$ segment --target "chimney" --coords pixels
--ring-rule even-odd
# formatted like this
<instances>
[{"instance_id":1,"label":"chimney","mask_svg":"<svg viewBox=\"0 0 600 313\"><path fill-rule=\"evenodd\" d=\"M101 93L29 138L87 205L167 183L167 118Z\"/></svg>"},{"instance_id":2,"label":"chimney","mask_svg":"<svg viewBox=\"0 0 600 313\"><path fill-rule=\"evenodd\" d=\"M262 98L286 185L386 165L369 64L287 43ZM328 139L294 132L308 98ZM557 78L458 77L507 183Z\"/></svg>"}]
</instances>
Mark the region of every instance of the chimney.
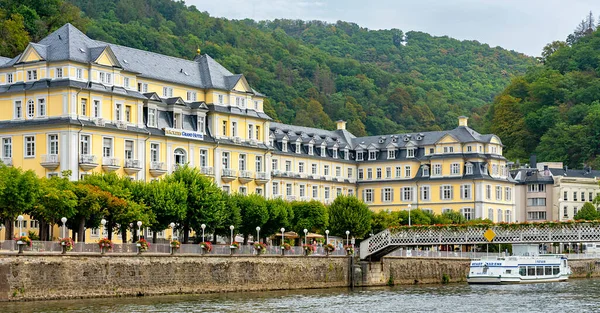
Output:
<instances>
[{"instance_id":1,"label":"chimney","mask_svg":"<svg viewBox=\"0 0 600 313\"><path fill-rule=\"evenodd\" d=\"M544 165L544 176L550 176L550 173L548 165Z\"/></svg>"},{"instance_id":2,"label":"chimney","mask_svg":"<svg viewBox=\"0 0 600 313\"><path fill-rule=\"evenodd\" d=\"M468 125L468 117L464 116L459 116L458 118L459 122L459 126L462 126L467 127Z\"/></svg>"},{"instance_id":3,"label":"chimney","mask_svg":"<svg viewBox=\"0 0 600 313\"><path fill-rule=\"evenodd\" d=\"M537 168L537 158L536 154L531 154L530 157L530 161L529 161L531 169L532 168ZM544 166L545 169L548 166Z\"/></svg>"},{"instance_id":4,"label":"chimney","mask_svg":"<svg viewBox=\"0 0 600 313\"><path fill-rule=\"evenodd\" d=\"M339 121L336 121L336 124L337 130L346 130L346 121L341 120L337 120Z\"/></svg>"}]
</instances>

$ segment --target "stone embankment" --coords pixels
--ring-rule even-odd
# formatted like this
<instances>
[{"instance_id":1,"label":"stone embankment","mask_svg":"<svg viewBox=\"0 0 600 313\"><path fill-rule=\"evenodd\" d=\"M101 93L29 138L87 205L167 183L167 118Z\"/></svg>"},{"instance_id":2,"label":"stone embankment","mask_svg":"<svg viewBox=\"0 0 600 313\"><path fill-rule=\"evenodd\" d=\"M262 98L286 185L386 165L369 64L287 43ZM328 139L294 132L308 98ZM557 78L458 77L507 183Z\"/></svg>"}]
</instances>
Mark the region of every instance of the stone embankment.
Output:
<instances>
[{"instance_id":1,"label":"stone embankment","mask_svg":"<svg viewBox=\"0 0 600 313\"><path fill-rule=\"evenodd\" d=\"M97 254L71 254L66 256L37 254L21 256L0 255L0 301L12 301L155 295L255 291L345 287L353 285L366 287L387 285L454 282L465 282L470 260L462 258L450 258L386 257L380 262L352 262L349 257L251 256L212 256L182 255L170 257L147 254L141 256L123 255L112 255L103 257ZM596 260L570 260L574 278L600 277L600 268Z\"/></svg>"}]
</instances>

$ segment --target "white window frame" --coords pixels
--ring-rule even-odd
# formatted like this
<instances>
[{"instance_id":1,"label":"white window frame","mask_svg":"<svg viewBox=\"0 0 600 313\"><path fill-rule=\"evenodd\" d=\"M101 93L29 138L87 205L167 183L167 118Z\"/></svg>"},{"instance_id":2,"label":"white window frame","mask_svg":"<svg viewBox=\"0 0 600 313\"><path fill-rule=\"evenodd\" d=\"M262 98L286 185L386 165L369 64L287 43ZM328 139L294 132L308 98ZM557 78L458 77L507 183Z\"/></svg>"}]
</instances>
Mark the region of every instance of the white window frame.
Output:
<instances>
[{"instance_id":1,"label":"white window frame","mask_svg":"<svg viewBox=\"0 0 600 313\"><path fill-rule=\"evenodd\" d=\"M408 149L407 150L407 156L405 157L410 158L414 158L415 156L415 150L414 148L410 148Z\"/></svg>"},{"instance_id":2,"label":"white window frame","mask_svg":"<svg viewBox=\"0 0 600 313\"><path fill-rule=\"evenodd\" d=\"M24 135L23 143L24 151L24 158L35 158L36 154L36 136L34 135ZM32 139L31 140L31 141L28 140Z\"/></svg>"},{"instance_id":3,"label":"white window frame","mask_svg":"<svg viewBox=\"0 0 600 313\"><path fill-rule=\"evenodd\" d=\"M58 155L59 153L59 135L55 133L51 134L46 135L48 136L47 142L48 140L48 145L47 150L49 155Z\"/></svg>"}]
</instances>

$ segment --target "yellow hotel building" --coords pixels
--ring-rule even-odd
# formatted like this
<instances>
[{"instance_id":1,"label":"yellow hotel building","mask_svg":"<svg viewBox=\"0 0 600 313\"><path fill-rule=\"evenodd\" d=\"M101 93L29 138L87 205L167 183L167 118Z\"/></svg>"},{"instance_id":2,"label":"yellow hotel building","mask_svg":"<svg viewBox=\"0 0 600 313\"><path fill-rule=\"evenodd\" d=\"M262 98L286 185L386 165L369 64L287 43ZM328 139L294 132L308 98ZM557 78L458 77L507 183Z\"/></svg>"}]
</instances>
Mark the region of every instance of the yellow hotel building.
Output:
<instances>
[{"instance_id":1,"label":"yellow hotel building","mask_svg":"<svg viewBox=\"0 0 600 313\"><path fill-rule=\"evenodd\" d=\"M447 131L401 134L357 138L345 129L345 122L339 121L336 130L326 130L275 123L263 110L263 95L251 88L243 75L230 72L207 55L197 55L194 60L187 60L98 41L91 39L69 23L38 42L29 44L23 53L14 58L0 58L0 153L5 164L33 170L40 176L58 175L61 171L71 170L73 180L97 172L114 172L139 180L158 179L182 164L198 167L227 192L253 193L290 200L317 199L327 204L340 194L354 194L363 199L374 210L401 210L409 207L430 210L436 213L452 210L460 211L468 218L489 218L495 221L514 221L513 182L509 177L500 139L494 135L482 135L467 127L467 117L461 117L457 128ZM90 229L91 240L98 233ZM28 226L35 226L35 221L26 221Z\"/></svg>"}]
</instances>

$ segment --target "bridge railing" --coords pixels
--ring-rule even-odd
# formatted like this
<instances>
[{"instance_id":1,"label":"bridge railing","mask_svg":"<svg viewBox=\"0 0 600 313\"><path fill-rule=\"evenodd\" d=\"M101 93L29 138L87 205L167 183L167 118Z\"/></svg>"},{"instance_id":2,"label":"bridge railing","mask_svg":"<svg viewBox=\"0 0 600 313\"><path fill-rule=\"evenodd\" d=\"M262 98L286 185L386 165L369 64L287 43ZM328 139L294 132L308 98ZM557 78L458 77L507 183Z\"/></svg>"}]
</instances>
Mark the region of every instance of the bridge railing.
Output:
<instances>
[{"instance_id":1,"label":"bridge railing","mask_svg":"<svg viewBox=\"0 0 600 313\"><path fill-rule=\"evenodd\" d=\"M371 255L386 254L402 246L435 245L465 245L490 243L483 234L490 228L496 234L491 243L497 244L502 243L549 243L560 242L564 243L593 242L600 242L600 225L593 223L549 223L547 224L523 224L460 226L417 226L391 230L387 229L361 242L360 251L361 258L366 258Z\"/></svg>"}]
</instances>

